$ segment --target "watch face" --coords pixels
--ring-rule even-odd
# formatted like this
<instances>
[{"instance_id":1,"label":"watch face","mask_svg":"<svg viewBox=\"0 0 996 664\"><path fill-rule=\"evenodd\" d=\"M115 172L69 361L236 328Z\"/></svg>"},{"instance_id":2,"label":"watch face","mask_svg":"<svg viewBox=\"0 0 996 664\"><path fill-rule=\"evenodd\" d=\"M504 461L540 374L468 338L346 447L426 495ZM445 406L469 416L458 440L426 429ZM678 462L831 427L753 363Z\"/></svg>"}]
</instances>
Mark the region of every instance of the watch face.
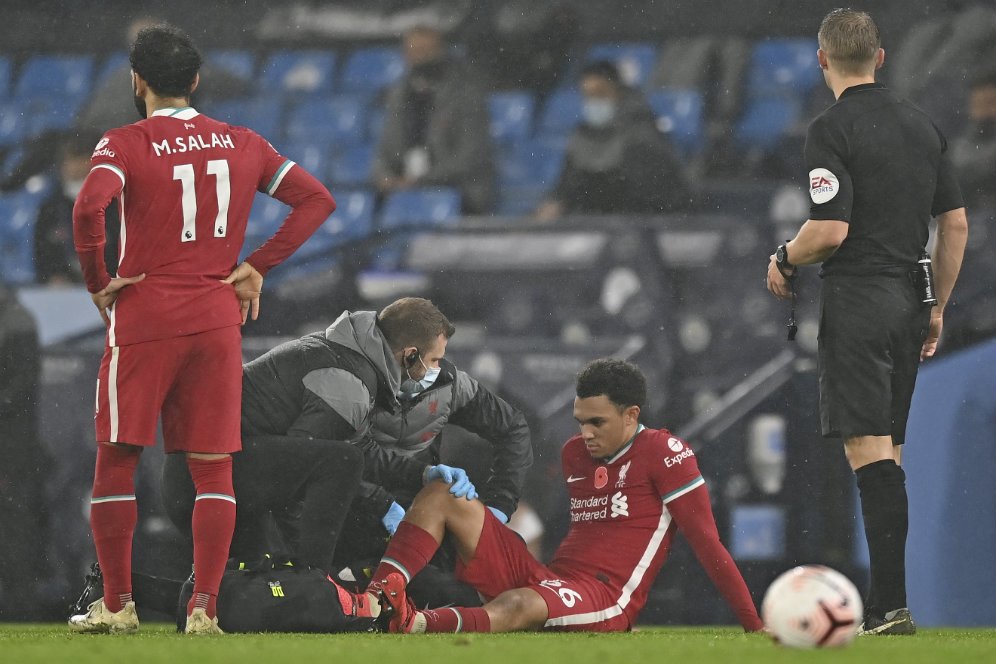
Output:
<instances>
[{"instance_id":1,"label":"watch face","mask_svg":"<svg viewBox=\"0 0 996 664\"><path fill-rule=\"evenodd\" d=\"M783 264L786 262L786 250L784 245L780 245L776 250L775 254L776 262Z\"/></svg>"}]
</instances>

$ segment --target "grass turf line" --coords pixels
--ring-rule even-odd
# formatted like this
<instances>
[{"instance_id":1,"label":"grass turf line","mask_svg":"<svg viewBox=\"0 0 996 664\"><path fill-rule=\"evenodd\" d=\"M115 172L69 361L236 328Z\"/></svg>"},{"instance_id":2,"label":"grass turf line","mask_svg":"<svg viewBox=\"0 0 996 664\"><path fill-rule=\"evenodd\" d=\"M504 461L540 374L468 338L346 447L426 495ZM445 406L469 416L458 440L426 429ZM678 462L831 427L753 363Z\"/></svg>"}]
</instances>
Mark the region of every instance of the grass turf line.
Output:
<instances>
[{"instance_id":1,"label":"grass turf line","mask_svg":"<svg viewBox=\"0 0 996 664\"><path fill-rule=\"evenodd\" d=\"M353 634L331 635L282 634L231 635L194 638L176 634L170 624L143 624L140 634L127 636L78 635L59 624L31 625L0 623L0 662L15 664L70 662L74 664L121 662L180 664L187 661L199 664L272 662L278 664L313 662L402 662L406 664L440 664L453 661L468 664L523 664L534 662L575 664L654 663L676 662L686 658L693 664L756 662L867 662L871 664L953 662L996 662L996 629L925 629L913 637L867 637L842 650L798 651L778 647L763 635L746 635L736 628L643 628L631 634L475 634L402 636L382 634Z\"/></svg>"}]
</instances>

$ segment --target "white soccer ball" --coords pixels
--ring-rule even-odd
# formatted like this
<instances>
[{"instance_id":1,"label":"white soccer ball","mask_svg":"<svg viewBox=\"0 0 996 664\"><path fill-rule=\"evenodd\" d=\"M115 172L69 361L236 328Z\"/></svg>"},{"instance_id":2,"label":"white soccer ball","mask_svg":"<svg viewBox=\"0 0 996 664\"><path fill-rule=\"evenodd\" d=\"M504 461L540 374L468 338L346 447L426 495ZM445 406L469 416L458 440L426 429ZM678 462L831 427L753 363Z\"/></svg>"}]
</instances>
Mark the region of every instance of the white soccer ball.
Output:
<instances>
[{"instance_id":1,"label":"white soccer ball","mask_svg":"<svg viewBox=\"0 0 996 664\"><path fill-rule=\"evenodd\" d=\"M762 605L762 619L769 632L782 645L795 648L844 647L854 639L862 620L863 607L860 595L852 582L840 573L828 567L817 565L804 565L792 569L779 576L767 590Z\"/></svg>"}]
</instances>

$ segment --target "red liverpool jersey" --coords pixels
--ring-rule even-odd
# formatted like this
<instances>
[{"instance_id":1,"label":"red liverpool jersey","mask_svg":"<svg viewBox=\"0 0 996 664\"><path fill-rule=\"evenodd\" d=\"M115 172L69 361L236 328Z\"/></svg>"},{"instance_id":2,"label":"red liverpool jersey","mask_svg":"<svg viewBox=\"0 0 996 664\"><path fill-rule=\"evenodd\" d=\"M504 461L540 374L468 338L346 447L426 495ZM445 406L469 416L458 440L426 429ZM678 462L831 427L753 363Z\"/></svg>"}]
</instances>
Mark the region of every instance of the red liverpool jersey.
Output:
<instances>
[{"instance_id":1,"label":"red liverpool jersey","mask_svg":"<svg viewBox=\"0 0 996 664\"><path fill-rule=\"evenodd\" d=\"M273 195L294 164L279 154L266 140L251 130L222 123L187 108L158 110L147 119L107 132L97 145L92 160L94 173L103 168L120 178L121 191L118 197L121 213L118 276L147 275L143 281L123 289L109 314L108 344L113 346L187 335L241 323L240 310L232 286L220 282L237 264L255 191ZM107 284L102 259L87 262L80 253L91 293ZM94 244L103 241L102 217L99 230L95 221L84 217L78 224L77 235ZM253 264L263 273L273 265ZM301 244L317 224L304 230Z\"/></svg>"},{"instance_id":2,"label":"red liverpool jersey","mask_svg":"<svg viewBox=\"0 0 996 664\"><path fill-rule=\"evenodd\" d=\"M617 606L633 621L646 602L649 590L667 555L676 529L666 504L705 484L692 449L668 431L643 428L626 447L609 459L592 459L580 435L571 438L562 449L562 466L570 500L571 525L566 537L558 548L549 566L552 570L595 577L619 591L620 597ZM707 517L713 529L711 512Z\"/></svg>"}]
</instances>

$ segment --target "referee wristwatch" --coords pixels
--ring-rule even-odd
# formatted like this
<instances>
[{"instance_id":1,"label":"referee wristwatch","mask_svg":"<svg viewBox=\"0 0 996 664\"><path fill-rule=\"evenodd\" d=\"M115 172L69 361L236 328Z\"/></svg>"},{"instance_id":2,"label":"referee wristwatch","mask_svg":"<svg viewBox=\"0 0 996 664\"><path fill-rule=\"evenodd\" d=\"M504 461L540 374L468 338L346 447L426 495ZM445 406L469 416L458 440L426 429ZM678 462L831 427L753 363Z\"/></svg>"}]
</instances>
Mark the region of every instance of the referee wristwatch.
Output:
<instances>
[{"instance_id":1,"label":"referee wristwatch","mask_svg":"<svg viewBox=\"0 0 996 664\"><path fill-rule=\"evenodd\" d=\"M776 248L775 257L776 266L783 277L788 278L794 277L795 271L795 266L790 263L788 259L786 244L781 244Z\"/></svg>"}]
</instances>

